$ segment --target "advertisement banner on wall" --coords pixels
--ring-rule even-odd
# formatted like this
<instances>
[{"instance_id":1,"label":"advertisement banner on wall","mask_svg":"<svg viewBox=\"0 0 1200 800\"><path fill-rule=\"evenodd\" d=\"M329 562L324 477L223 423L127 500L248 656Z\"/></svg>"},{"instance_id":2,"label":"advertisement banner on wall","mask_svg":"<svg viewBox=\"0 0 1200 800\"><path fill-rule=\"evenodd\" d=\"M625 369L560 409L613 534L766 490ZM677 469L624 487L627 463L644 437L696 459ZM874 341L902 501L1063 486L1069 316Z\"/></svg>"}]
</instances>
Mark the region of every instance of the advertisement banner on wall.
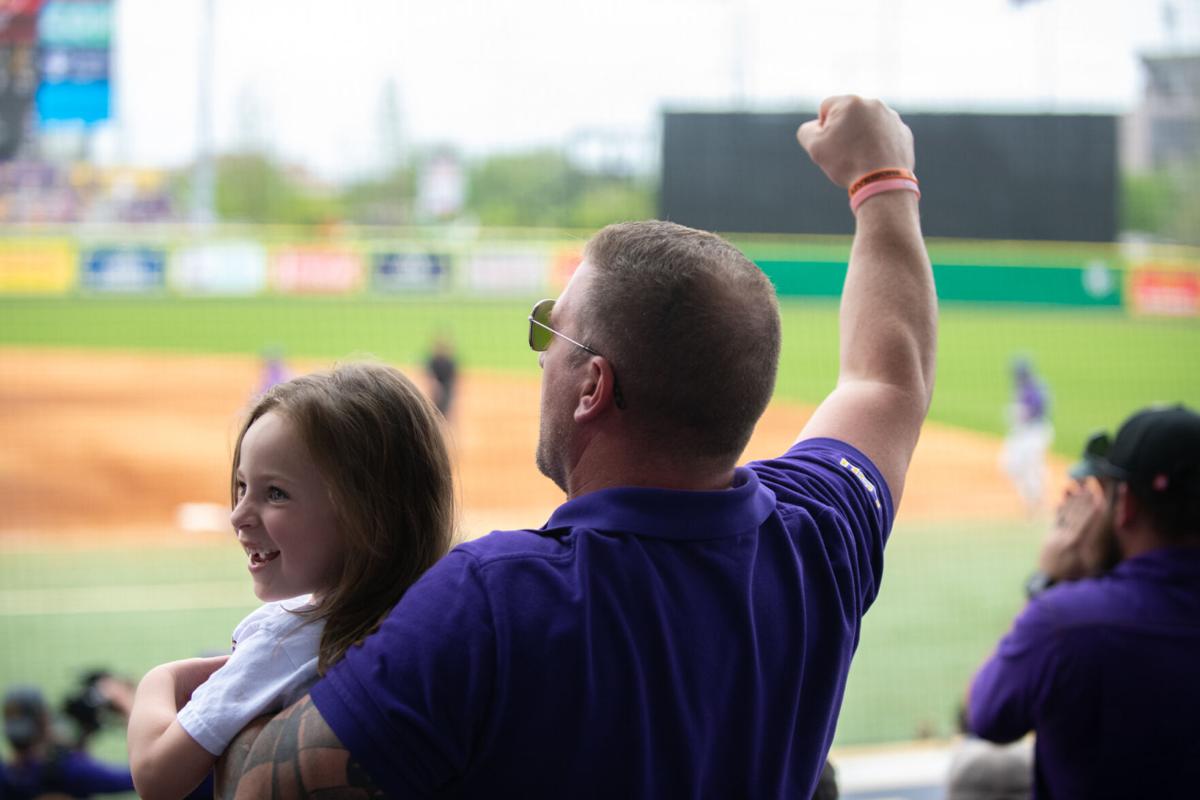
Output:
<instances>
[{"instance_id":1,"label":"advertisement banner on wall","mask_svg":"<svg viewBox=\"0 0 1200 800\"><path fill-rule=\"evenodd\" d=\"M254 295L265 291L267 283L267 256L265 248L256 242L240 242L232 241L185 247L175 252L168 268L168 283L171 289L182 294L213 295Z\"/></svg>"},{"instance_id":2,"label":"advertisement banner on wall","mask_svg":"<svg viewBox=\"0 0 1200 800\"><path fill-rule=\"evenodd\" d=\"M472 256L467 260L464 272L466 289L487 294L526 294L545 293L547 284L547 274L550 264L546 254L537 252L482 252Z\"/></svg>"},{"instance_id":3,"label":"advertisement banner on wall","mask_svg":"<svg viewBox=\"0 0 1200 800\"><path fill-rule=\"evenodd\" d=\"M360 254L350 250L331 247L309 247L297 246L279 249L272 254L269 266L269 285L272 290L287 294L349 294L360 290L364 287L365 271L364 260Z\"/></svg>"},{"instance_id":4,"label":"advertisement banner on wall","mask_svg":"<svg viewBox=\"0 0 1200 800\"><path fill-rule=\"evenodd\" d=\"M85 251L81 258L81 287L90 291L120 293L143 293L159 291L165 288L165 267L167 259L166 251L150 247L104 247Z\"/></svg>"},{"instance_id":5,"label":"advertisement banner on wall","mask_svg":"<svg viewBox=\"0 0 1200 800\"><path fill-rule=\"evenodd\" d=\"M50 239L8 240L0 242L0 293L25 294L62 294L75 287L78 271L78 252L73 242L66 240Z\"/></svg>"},{"instance_id":6,"label":"advertisement banner on wall","mask_svg":"<svg viewBox=\"0 0 1200 800\"><path fill-rule=\"evenodd\" d=\"M377 252L371 255L372 271L372 287L378 292L433 291L443 288L448 282L450 258L446 255L429 253L395 252Z\"/></svg>"},{"instance_id":7,"label":"advertisement banner on wall","mask_svg":"<svg viewBox=\"0 0 1200 800\"><path fill-rule=\"evenodd\" d=\"M1193 317L1200 316L1200 269L1188 271L1158 267L1154 265L1143 265L1136 268L1130 275L1129 297L1133 313L1143 315Z\"/></svg>"}]
</instances>

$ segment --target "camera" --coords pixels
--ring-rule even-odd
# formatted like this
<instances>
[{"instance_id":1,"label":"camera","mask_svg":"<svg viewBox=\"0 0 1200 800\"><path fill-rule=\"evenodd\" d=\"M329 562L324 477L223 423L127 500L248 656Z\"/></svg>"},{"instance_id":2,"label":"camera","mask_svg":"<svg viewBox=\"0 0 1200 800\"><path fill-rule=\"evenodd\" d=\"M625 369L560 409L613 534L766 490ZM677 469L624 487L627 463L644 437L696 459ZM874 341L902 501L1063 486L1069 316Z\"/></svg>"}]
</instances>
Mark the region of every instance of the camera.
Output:
<instances>
[{"instance_id":1,"label":"camera","mask_svg":"<svg viewBox=\"0 0 1200 800\"><path fill-rule=\"evenodd\" d=\"M108 697L100 690L97 684L101 680L111 676L107 670L94 670L85 674L81 679L79 688L64 699L62 709L64 715L75 723L78 733L77 739L81 743L101 729L116 711Z\"/></svg>"}]
</instances>

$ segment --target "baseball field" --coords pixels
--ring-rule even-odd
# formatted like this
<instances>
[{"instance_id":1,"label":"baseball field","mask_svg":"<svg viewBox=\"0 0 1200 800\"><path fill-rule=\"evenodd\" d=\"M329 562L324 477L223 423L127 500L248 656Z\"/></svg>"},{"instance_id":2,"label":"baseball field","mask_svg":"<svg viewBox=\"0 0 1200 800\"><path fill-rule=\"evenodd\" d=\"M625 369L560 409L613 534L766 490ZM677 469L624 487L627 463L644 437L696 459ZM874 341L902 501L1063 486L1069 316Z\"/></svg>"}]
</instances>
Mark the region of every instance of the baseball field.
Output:
<instances>
[{"instance_id":1,"label":"baseball field","mask_svg":"<svg viewBox=\"0 0 1200 800\"><path fill-rule=\"evenodd\" d=\"M98 297L0 298L0 664L0 685L37 682L55 699L72 689L86 669L105 668L135 679L154 663L227 648L231 628L255 604L240 549L233 546L225 518L230 450L241 410L259 386L262 352L278 348L293 373L369 356L399 366L423 383L422 361L434 335L451 336L464 377L449 428L457 471L463 538L498 528L539 526L562 497L533 467L539 389L537 363L525 344L525 317L532 300L408 299ZM1029 356L1050 387L1056 432L1048 497L1062 483L1065 466L1091 430L1112 426L1135 407L1163 400L1200 405L1200 322L1189 320L1136 318L1115 310L946 305L942 313L938 386L889 549L882 595L868 615L838 732L840 745L951 735L956 706L971 674L1022 603L1021 582L1031 568L1048 511L1029 517L998 466L1012 357ZM746 458L768 457L786 448L836 375L836 306L832 302L789 300L783 304L785 346L775 402L758 427ZM113 732L100 741L100 754L120 758L122 737Z\"/></svg>"}]
</instances>

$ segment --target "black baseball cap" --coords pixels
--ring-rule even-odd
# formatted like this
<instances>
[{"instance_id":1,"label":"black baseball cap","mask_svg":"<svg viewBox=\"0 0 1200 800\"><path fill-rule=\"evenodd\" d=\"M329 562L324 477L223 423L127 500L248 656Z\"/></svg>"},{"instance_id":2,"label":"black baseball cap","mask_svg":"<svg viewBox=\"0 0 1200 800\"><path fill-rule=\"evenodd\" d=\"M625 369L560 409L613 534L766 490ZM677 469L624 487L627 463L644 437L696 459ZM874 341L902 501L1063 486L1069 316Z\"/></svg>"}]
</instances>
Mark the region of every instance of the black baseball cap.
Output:
<instances>
[{"instance_id":1,"label":"black baseball cap","mask_svg":"<svg viewBox=\"0 0 1200 800\"><path fill-rule=\"evenodd\" d=\"M1146 408L1137 412L1123 422L1114 439L1104 432L1092 435L1086 443L1082 459L1071 468L1070 475L1078 480L1090 476L1114 479L1156 492L1169 492L1195 477L1200 463L1200 415L1181 405Z\"/></svg>"},{"instance_id":2,"label":"black baseball cap","mask_svg":"<svg viewBox=\"0 0 1200 800\"><path fill-rule=\"evenodd\" d=\"M22 750L30 746L37 738L47 711L46 702L40 690L35 687L22 685L10 688L4 695L3 701L4 711L4 732L11 745L18 750Z\"/></svg>"}]
</instances>

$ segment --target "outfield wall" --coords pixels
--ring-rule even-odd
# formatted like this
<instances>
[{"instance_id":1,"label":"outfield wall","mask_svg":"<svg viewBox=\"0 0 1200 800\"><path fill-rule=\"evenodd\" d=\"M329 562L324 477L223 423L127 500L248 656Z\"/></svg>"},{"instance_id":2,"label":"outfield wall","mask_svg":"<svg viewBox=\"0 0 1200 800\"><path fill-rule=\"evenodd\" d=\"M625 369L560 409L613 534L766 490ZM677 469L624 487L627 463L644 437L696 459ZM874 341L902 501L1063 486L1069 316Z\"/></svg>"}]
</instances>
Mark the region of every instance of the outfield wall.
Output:
<instances>
[{"instance_id":1,"label":"outfield wall","mask_svg":"<svg viewBox=\"0 0 1200 800\"><path fill-rule=\"evenodd\" d=\"M927 234L939 237L1110 242L1118 235L1119 190L1116 116L1097 114L1041 114L921 113L908 110L902 114L913 135ZM662 121L660 215L702 229L785 234L850 234L855 220L846 210L846 192L826 178L819 167L796 152L795 133L800 124L816 116L816 109L788 112L665 112Z\"/></svg>"},{"instance_id":2,"label":"outfield wall","mask_svg":"<svg viewBox=\"0 0 1200 800\"><path fill-rule=\"evenodd\" d=\"M212 228L199 237L193 229L106 228L91 230L0 231L0 295L158 294L223 297L277 295L454 295L500 297L524 297L558 293L581 259L583 237L569 233L437 230L388 233L351 229L320 235L266 229ZM1145 315L1200 316L1200 248L1052 243L933 240L928 245L942 302L1120 308ZM841 293L850 241L843 237L734 237L734 241L770 276L782 297L835 298Z\"/></svg>"}]
</instances>

